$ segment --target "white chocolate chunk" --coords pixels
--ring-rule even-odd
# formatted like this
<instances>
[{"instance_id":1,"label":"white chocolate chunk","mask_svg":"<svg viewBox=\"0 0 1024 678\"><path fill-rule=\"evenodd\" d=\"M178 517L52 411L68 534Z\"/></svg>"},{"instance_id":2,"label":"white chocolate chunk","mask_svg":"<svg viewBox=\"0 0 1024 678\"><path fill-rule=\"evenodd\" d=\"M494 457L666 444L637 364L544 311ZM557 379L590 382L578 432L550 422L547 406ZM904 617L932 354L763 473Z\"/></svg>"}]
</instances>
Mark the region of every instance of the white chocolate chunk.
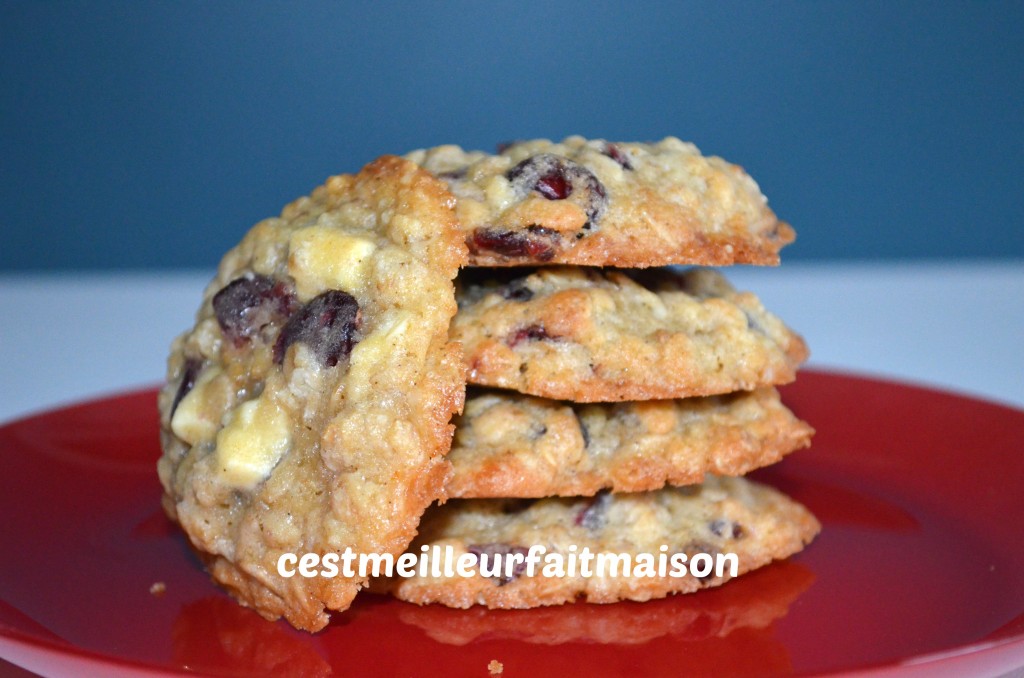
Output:
<instances>
[{"instance_id":1,"label":"white chocolate chunk","mask_svg":"<svg viewBox=\"0 0 1024 678\"><path fill-rule=\"evenodd\" d=\"M403 353L402 340L412 320L412 314L407 311L392 311L385 314L376 329L356 345L351 354L347 385L349 397L360 397L367 389L372 387L374 377L388 361L394 360Z\"/></svg>"},{"instance_id":2,"label":"white chocolate chunk","mask_svg":"<svg viewBox=\"0 0 1024 678\"><path fill-rule=\"evenodd\" d=\"M503 175L497 175L488 180L484 187L488 203L494 210L503 211L509 207L515 200L516 196L511 184Z\"/></svg>"},{"instance_id":3,"label":"white chocolate chunk","mask_svg":"<svg viewBox=\"0 0 1024 678\"><path fill-rule=\"evenodd\" d=\"M289 272L296 281L296 291L302 300L307 301L326 289L340 289L355 295L364 289L368 264L377 246L369 239L345 234L339 230L323 226L311 226L297 229L291 236L289 243L290 254L288 264Z\"/></svg>"},{"instance_id":4,"label":"white chocolate chunk","mask_svg":"<svg viewBox=\"0 0 1024 678\"><path fill-rule=\"evenodd\" d=\"M225 482L233 486L250 490L267 477L290 446L290 422L288 416L272 398L264 395L240 405L229 421L216 437L216 451L217 467Z\"/></svg>"},{"instance_id":5,"label":"white chocolate chunk","mask_svg":"<svg viewBox=\"0 0 1024 678\"><path fill-rule=\"evenodd\" d=\"M174 412L171 421L171 428L174 434L190 445L194 445L203 440L212 439L216 433L220 423L219 418L212 418L209 413L219 411L217 407L207 407L207 401L210 394L210 384L223 373L219 367L211 366L202 372L191 390L182 398Z\"/></svg>"}]
</instances>

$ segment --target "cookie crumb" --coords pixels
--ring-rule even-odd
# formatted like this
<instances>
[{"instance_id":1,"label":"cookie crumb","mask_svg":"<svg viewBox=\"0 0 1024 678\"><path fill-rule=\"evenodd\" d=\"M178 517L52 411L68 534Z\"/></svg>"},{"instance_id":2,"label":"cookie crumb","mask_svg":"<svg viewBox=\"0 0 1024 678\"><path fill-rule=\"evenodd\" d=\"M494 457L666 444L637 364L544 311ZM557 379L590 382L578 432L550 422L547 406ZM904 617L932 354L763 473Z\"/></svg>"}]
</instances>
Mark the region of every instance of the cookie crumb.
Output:
<instances>
[{"instance_id":1,"label":"cookie crumb","mask_svg":"<svg viewBox=\"0 0 1024 678\"><path fill-rule=\"evenodd\" d=\"M157 581L150 586L149 590L150 594L156 597L162 597L166 592L166 584L161 581Z\"/></svg>"},{"instance_id":2,"label":"cookie crumb","mask_svg":"<svg viewBox=\"0 0 1024 678\"><path fill-rule=\"evenodd\" d=\"M499 675L503 673L503 664L497 660L491 660L488 665L488 670L491 675Z\"/></svg>"}]
</instances>

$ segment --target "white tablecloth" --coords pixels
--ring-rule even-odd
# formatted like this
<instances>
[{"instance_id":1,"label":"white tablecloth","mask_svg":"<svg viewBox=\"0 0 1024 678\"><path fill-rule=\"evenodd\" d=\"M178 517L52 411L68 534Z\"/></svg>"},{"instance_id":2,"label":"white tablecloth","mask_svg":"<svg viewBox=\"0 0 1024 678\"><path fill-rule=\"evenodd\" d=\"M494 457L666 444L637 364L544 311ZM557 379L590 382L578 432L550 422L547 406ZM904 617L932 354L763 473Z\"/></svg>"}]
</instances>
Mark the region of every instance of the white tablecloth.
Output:
<instances>
[{"instance_id":1,"label":"white tablecloth","mask_svg":"<svg viewBox=\"0 0 1024 678\"><path fill-rule=\"evenodd\" d=\"M869 374L945 388L1024 408L1024 261L996 264L787 264L777 268L736 267L725 271L736 286L754 291L772 311L805 336L812 349L811 366ZM32 275L0 277L0 421L81 399L160 382L170 339L190 325L202 291L212 272Z\"/></svg>"}]
</instances>

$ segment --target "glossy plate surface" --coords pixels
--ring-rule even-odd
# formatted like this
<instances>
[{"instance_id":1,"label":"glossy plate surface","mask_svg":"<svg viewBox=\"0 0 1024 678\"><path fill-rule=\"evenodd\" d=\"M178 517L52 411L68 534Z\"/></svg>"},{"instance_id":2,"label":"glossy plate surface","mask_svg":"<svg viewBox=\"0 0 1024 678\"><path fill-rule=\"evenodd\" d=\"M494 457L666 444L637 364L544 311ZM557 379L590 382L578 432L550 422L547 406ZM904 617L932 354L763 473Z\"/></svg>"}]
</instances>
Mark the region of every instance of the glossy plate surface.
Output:
<instances>
[{"instance_id":1,"label":"glossy plate surface","mask_svg":"<svg viewBox=\"0 0 1024 678\"><path fill-rule=\"evenodd\" d=\"M786 402L819 430L813 447L755 475L806 504L823 521L823 534L803 553L710 591L642 604L578 605L525 611L453 610L413 606L365 594L321 634L309 636L240 608L210 583L180 536L161 512L154 464L159 454L154 391L95 401L14 422L0 431L0 657L47 675L151 675L182 672L219 675L486 675L490 660L503 662L505 676L652 674L777 675L867 671L903 675L990 675L1024 665L1024 412L958 396L887 382L809 371L783 391ZM166 583L164 596L149 593L154 582Z\"/></svg>"}]
</instances>

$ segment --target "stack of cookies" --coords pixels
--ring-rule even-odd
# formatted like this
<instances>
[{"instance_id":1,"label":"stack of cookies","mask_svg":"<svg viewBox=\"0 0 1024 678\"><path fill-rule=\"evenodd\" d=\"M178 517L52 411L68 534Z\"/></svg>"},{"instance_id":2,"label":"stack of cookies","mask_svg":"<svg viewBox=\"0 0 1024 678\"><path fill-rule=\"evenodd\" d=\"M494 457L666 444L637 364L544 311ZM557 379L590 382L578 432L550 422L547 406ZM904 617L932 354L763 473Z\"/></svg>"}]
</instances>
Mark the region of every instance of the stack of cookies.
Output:
<instances>
[{"instance_id":1,"label":"stack of cookies","mask_svg":"<svg viewBox=\"0 0 1024 678\"><path fill-rule=\"evenodd\" d=\"M256 226L224 258L205 294L194 327L174 341L160 398L162 456L158 464L165 510L182 528L214 579L243 604L311 631L328 624L328 610L345 610L370 577L338 569L343 554L418 555L438 546L479 561L543 546L547 553L606 552L629 555L736 554L742 572L799 551L820 529L807 510L775 491L739 477L808 444L813 430L785 408L773 386L790 381L808 353L803 341L748 293L737 292L712 269L678 270L675 265L775 264L794 231L776 219L756 185L742 170L673 138L649 145L572 139L556 144L540 141L509 144L493 155L446 147L380 158L355 175L337 176ZM401 600L454 606L533 607L584 598L589 601L643 600L721 583L724 576L527 576L519 568L498 576L417 576L376 582Z\"/></svg>"},{"instance_id":2,"label":"stack of cookies","mask_svg":"<svg viewBox=\"0 0 1024 678\"><path fill-rule=\"evenodd\" d=\"M449 457L455 470L446 492L453 499L427 513L411 551L439 553L435 546L482 559L526 553L533 544L567 558L583 552L625 554L635 563L641 554L737 554L740 573L798 552L819 530L818 522L802 507L776 491L739 477L809 444L813 430L782 405L774 386L791 381L809 353L802 339L763 307L753 294L737 292L718 271L702 268L678 269L674 265L778 264L780 248L795 238L791 227L777 220L754 182L738 166L700 155L694 146L672 138L653 144L588 141L575 136L559 144L535 140L504 145L495 156L447 146L407 156L447 182L457 200L457 213L470 250L470 267L460 272L451 337L463 345L470 386ZM524 608L583 599L592 602L648 599L723 583L729 575L671 577L584 572L525 577L523 565L488 577L417 576L391 581L393 595L408 601L462 607Z\"/></svg>"}]
</instances>

